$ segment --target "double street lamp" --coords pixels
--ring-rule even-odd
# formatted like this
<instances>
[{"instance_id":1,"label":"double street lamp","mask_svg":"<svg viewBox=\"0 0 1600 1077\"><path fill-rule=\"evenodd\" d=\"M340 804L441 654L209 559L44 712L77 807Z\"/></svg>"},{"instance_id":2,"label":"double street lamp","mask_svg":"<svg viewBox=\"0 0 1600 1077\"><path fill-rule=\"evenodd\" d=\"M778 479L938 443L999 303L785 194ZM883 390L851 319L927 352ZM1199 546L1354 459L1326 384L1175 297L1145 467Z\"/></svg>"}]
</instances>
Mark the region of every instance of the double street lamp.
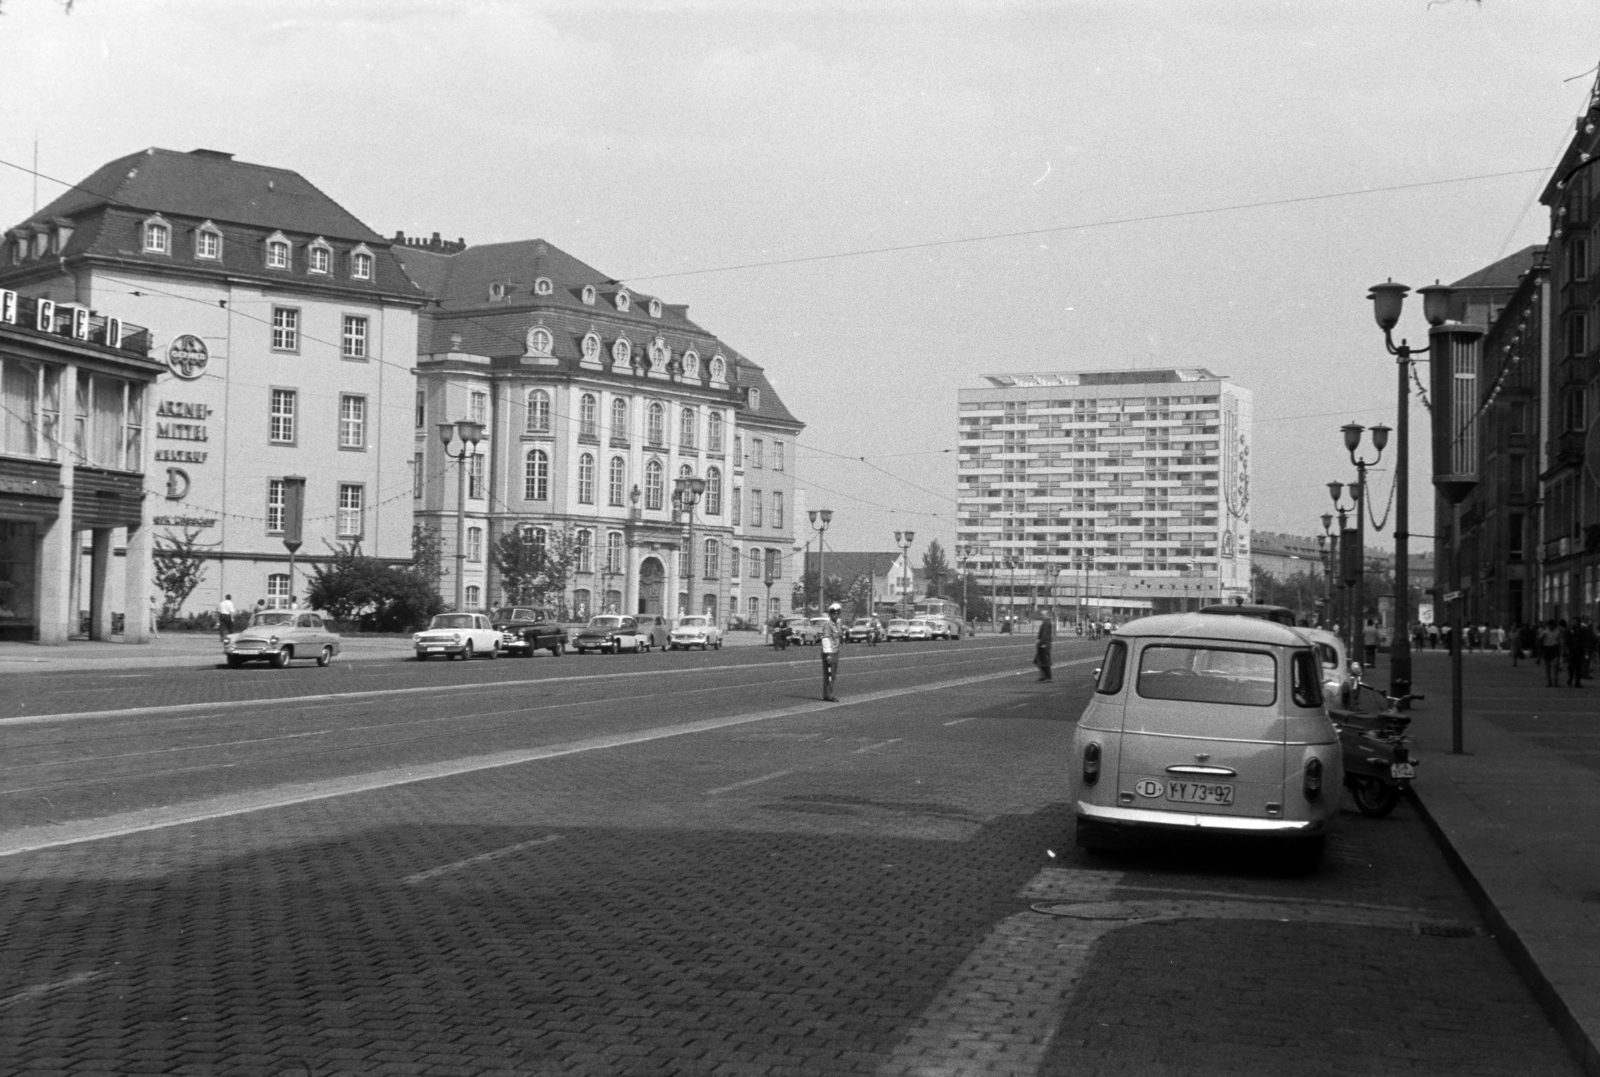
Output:
<instances>
[{"instance_id":1,"label":"double street lamp","mask_svg":"<svg viewBox=\"0 0 1600 1077\"><path fill-rule=\"evenodd\" d=\"M1353 578L1354 615L1352 619L1352 648L1362 644L1367 620L1365 604L1365 535L1371 489L1366 472L1378 464L1388 443L1390 428L1381 423L1373 426L1370 431L1372 444L1377 453L1369 460L1359 455L1363 434L1367 429L1360 424L1352 422L1342 426L1343 442L1351 461L1358 471L1358 482L1352 485L1352 496L1356 502L1357 530L1355 561L1346 570Z\"/></svg>"},{"instance_id":2,"label":"double street lamp","mask_svg":"<svg viewBox=\"0 0 1600 1077\"><path fill-rule=\"evenodd\" d=\"M675 509L684 512L687 517L688 536L683 560L687 583L684 615L691 615L695 612L694 601L694 510L706 490L706 480L700 477L680 476L674 480L672 499Z\"/></svg>"},{"instance_id":3,"label":"double street lamp","mask_svg":"<svg viewBox=\"0 0 1600 1077\"><path fill-rule=\"evenodd\" d=\"M831 523L834 510L828 509L808 510L810 527L818 536L819 555L818 566L818 614L825 614L825 590L826 586L825 563L825 533Z\"/></svg>"},{"instance_id":4,"label":"double street lamp","mask_svg":"<svg viewBox=\"0 0 1600 1077\"><path fill-rule=\"evenodd\" d=\"M902 577L902 589L901 612L902 619L908 616L907 604L910 596L910 588L911 573L908 557L908 552L914 541L914 531L895 531L895 543L901 551Z\"/></svg>"},{"instance_id":5,"label":"double street lamp","mask_svg":"<svg viewBox=\"0 0 1600 1077\"><path fill-rule=\"evenodd\" d=\"M1351 626L1357 618L1350 599L1355 580L1361 569L1364 556L1357 531L1348 527L1348 513L1355 511L1361 500L1363 492L1360 483L1348 484L1352 502L1349 506L1342 505L1341 500L1345 485L1339 482L1329 482L1327 486L1338 516L1339 526L1335 541L1338 553L1336 561L1342 586L1345 590L1343 620L1349 653L1355 654L1360 643L1360 633Z\"/></svg>"},{"instance_id":6,"label":"double street lamp","mask_svg":"<svg viewBox=\"0 0 1600 1077\"><path fill-rule=\"evenodd\" d=\"M455 609L459 611L465 608L464 568L466 557L465 528L466 510L466 460L476 455L477 446L484 438L484 424L472 421L460 420L453 422L441 422L436 425L447 458L454 459L458 465L457 517L457 537L455 557ZM451 452L450 447L453 441L459 441L461 445L459 453Z\"/></svg>"}]
</instances>

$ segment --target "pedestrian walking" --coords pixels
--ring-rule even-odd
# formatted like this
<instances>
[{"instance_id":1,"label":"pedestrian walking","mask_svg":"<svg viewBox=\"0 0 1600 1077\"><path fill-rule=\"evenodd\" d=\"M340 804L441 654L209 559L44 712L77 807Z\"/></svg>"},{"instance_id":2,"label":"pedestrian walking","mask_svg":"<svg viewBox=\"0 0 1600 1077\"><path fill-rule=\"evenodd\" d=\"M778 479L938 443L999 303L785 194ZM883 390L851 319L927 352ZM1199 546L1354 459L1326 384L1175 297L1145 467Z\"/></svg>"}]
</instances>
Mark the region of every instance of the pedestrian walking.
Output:
<instances>
[{"instance_id":1,"label":"pedestrian walking","mask_svg":"<svg viewBox=\"0 0 1600 1077\"><path fill-rule=\"evenodd\" d=\"M844 639L844 632L839 623L842 607L836 602L828 607L828 621L821 626L820 646L823 671L823 700L838 703L835 690L840 650Z\"/></svg>"},{"instance_id":2,"label":"pedestrian walking","mask_svg":"<svg viewBox=\"0 0 1600 1077\"><path fill-rule=\"evenodd\" d=\"M1544 665L1548 687L1559 687L1557 676L1559 661L1561 637L1554 619L1548 619L1539 631L1537 637L1540 661Z\"/></svg>"},{"instance_id":3,"label":"pedestrian walking","mask_svg":"<svg viewBox=\"0 0 1600 1077\"><path fill-rule=\"evenodd\" d=\"M233 630L233 619L235 615L235 608L230 594L226 594L216 608L216 615L219 638L225 639Z\"/></svg>"},{"instance_id":4,"label":"pedestrian walking","mask_svg":"<svg viewBox=\"0 0 1600 1077\"><path fill-rule=\"evenodd\" d=\"M1523 634L1524 626L1518 622L1513 624L1509 634L1511 658L1513 667L1517 667L1524 656L1524 643Z\"/></svg>"},{"instance_id":5,"label":"pedestrian walking","mask_svg":"<svg viewBox=\"0 0 1600 1077\"><path fill-rule=\"evenodd\" d=\"M1043 617L1037 635L1034 664L1039 670L1038 680L1047 681L1052 679L1052 649L1054 633L1054 626L1050 617Z\"/></svg>"},{"instance_id":6,"label":"pedestrian walking","mask_svg":"<svg viewBox=\"0 0 1600 1077\"><path fill-rule=\"evenodd\" d=\"M1567 665L1567 686L1581 688L1586 663L1585 646L1581 623L1575 618L1571 623L1563 622L1562 647Z\"/></svg>"},{"instance_id":7,"label":"pedestrian walking","mask_svg":"<svg viewBox=\"0 0 1600 1077\"><path fill-rule=\"evenodd\" d=\"M151 593L149 603L149 635L152 640L159 639L159 618L161 610L161 603L158 594Z\"/></svg>"},{"instance_id":8,"label":"pedestrian walking","mask_svg":"<svg viewBox=\"0 0 1600 1077\"><path fill-rule=\"evenodd\" d=\"M1376 624L1372 619L1368 619L1364 628L1362 640L1366 667L1370 669L1376 661L1379 639L1379 633Z\"/></svg>"},{"instance_id":9,"label":"pedestrian walking","mask_svg":"<svg viewBox=\"0 0 1600 1077\"><path fill-rule=\"evenodd\" d=\"M1437 649L1440 637L1440 627L1436 624L1429 624L1427 629L1428 641L1429 650Z\"/></svg>"}]
</instances>

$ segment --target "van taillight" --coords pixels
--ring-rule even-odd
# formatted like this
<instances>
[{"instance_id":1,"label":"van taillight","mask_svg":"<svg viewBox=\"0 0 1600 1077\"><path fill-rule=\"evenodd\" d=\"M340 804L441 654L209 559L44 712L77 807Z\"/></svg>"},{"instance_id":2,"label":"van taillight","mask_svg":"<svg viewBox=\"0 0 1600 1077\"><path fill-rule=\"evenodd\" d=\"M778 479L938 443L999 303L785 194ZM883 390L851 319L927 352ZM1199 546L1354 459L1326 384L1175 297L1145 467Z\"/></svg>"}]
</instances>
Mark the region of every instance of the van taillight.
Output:
<instances>
[{"instance_id":1,"label":"van taillight","mask_svg":"<svg viewBox=\"0 0 1600 1077\"><path fill-rule=\"evenodd\" d=\"M1100 775L1101 749L1099 743L1091 742L1084 748L1083 765L1083 780L1086 785L1092 785L1096 784Z\"/></svg>"},{"instance_id":2,"label":"van taillight","mask_svg":"<svg viewBox=\"0 0 1600 1077\"><path fill-rule=\"evenodd\" d=\"M1318 758L1312 757L1306 761L1303 774L1303 789L1305 797L1308 801L1316 801L1320 796L1322 790L1323 768L1322 762Z\"/></svg>"}]
</instances>

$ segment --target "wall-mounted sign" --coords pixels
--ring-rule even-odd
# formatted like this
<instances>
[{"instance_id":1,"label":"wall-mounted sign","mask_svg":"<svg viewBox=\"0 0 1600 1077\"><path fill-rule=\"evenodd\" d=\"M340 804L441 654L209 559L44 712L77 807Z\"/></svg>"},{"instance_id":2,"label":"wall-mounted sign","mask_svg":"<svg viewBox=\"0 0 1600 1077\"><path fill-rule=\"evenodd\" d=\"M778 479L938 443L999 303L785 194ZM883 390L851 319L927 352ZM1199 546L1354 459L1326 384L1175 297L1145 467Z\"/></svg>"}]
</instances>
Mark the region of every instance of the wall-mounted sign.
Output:
<instances>
[{"instance_id":1,"label":"wall-mounted sign","mask_svg":"<svg viewBox=\"0 0 1600 1077\"><path fill-rule=\"evenodd\" d=\"M157 449L154 455L155 461L160 462L192 463L199 464L205 462L208 454L206 451L167 449Z\"/></svg>"},{"instance_id":2,"label":"wall-mounted sign","mask_svg":"<svg viewBox=\"0 0 1600 1077\"><path fill-rule=\"evenodd\" d=\"M191 485L189 475L180 468L167 468L166 498L170 500L181 500L186 497Z\"/></svg>"},{"instance_id":3,"label":"wall-mounted sign","mask_svg":"<svg viewBox=\"0 0 1600 1077\"><path fill-rule=\"evenodd\" d=\"M193 380L199 378L204 372L209 360L209 355L204 341L197 336L185 334L176 338L169 347L167 355L167 364L175 375L185 380Z\"/></svg>"},{"instance_id":4,"label":"wall-mounted sign","mask_svg":"<svg viewBox=\"0 0 1600 1077\"><path fill-rule=\"evenodd\" d=\"M208 528L216 526L217 522L216 518L210 518L183 516L155 516L152 521L154 525L198 529Z\"/></svg>"},{"instance_id":5,"label":"wall-mounted sign","mask_svg":"<svg viewBox=\"0 0 1600 1077\"><path fill-rule=\"evenodd\" d=\"M164 400L159 402L156 412L157 419L172 419L203 420L208 418L214 409L204 403ZM157 421L156 438L195 441L209 441L207 426L202 422L163 422ZM158 452L157 459L162 459Z\"/></svg>"}]
</instances>

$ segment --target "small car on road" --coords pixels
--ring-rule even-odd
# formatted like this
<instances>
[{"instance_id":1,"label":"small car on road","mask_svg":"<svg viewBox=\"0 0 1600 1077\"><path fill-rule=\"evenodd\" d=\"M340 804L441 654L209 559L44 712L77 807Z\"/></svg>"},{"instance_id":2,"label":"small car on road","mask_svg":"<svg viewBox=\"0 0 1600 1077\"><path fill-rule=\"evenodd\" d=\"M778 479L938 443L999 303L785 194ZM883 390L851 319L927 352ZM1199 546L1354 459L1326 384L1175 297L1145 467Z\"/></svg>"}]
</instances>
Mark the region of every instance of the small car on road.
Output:
<instances>
[{"instance_id":1,"label":"small car on road","mask_svg":"<svg viewBox=\"0 0 1600 1077\"><path fill-rule=\"evenodd\" d=\"M590 651L616 653L623 651L641 652L650 649L650 640L647 628L634 616L610 614L594 616L572 641L572 647L581 655Z\"/></svg>"},{"instance_id":2,"label":"small car on road","mask_svg":"<svg viewBox=\"0 0 1600 1077\"><path fill-rule=\"evenodd\" d=\"M789 643L811 645L819 643L821 636L820 628L812 621L797 615L784 619L790 630Z\"/></svg>"},{"instance_id":3,"label":"small car on road","mask_svg":"<svg viewBox=\"0 0 1600 1077\"><path fill-rule=\"evenodd\" d=\"M278 668L286 667L294 659L312 659L320 666L327 666L341 650L341 637L330 628L327 615L320 611L292 610L265 610L254 615L249 626L226 637L223 642L224 656L230 668L239 668L248 662L265 661Z\"/></svg>"},{"instance_id":4,"label":"small car on road","mask_svg":"<svg viewBox=\"0 0 1600 1077\"><path fill-rule=\"evenodd\" d=\"M502 634L494 628L489 617L481 613L444 613L433 617L427 629L413 635L413 645L417 660L422 661L435 657L470 659L477 656L493 659L497 657Z\"/></svg>"},{"instance_id":5,"label":"small car on road","mask_svg":"<svg viewBox=\"0 0 1600 1077\"><path fill-rule=\"evenodd\" d=\"M935 638L935 631L932 622L923 618L914 618L909 621L906 628L906 639L914 641L926 641Z\"/></svg>"},{"instance_id":6,"label":"small car on road","mask_svg":"<svg viewBox=\"0 0 1600 1077\"><path fill-rule=\"evenodd\" d=\"M553 656L561 657L568 642L568 633L549 610L536 607L515 606L496 608L491 615L492 626L501 634L500 647L506 654L530 657L537 651L548 650Z\"/></svg>"},{"instance_id":7,"label":"small car on road","mask_svg":"<svg viewBox=\"0 0 1600 1077\"><path fill-rule=\"evenodd\" d=\"M885 640L890 641L906 641L910 638L909 633L910 620L902 618L893 618L888 622L885 632Z\"/></svg>"},{"instance_id":8,"label":"small car on road","mask_svg":"<svg viewBox=\"0 0 1600 1077\"><path fill-rule=\"evenodd\" d=\"M1125 833L1147 829L1189 834L1208 832L1279 839L1312 864L1320 860L1326 835L1338 812L1345 767L1337 733L1324 707L1321 665L1314 644L1296 629L1259 618L1192 613L1143 617L1120 626L1109 641L1091 698L1075 730L1067 775L1076 818L1078 843L1092 850L1116 844Z\"/></svg>"},{"instance_id":9,"label":"small car on road","mask_svg":"<svg viewBox=\"0 0 1600 1077\"><path fill-rule=\"evenodd\" d=\"M875 643L884 640L884 629L882 623L875 617L858 617L846 632L848 642Z\"/></svg>"},{"instance_id":10,"label":"small car on road","mask_svg":"<svg viewBox=\"0 0 1600 1077\"><path fill-rule=\"evenodd\" d=\"M690 615L679 618L670 633L668 645L670 650L686 649L697 646L703 650L715 648L720 649L722 645L722 632L710 615Z\"/></svg>"}]
</instances>

